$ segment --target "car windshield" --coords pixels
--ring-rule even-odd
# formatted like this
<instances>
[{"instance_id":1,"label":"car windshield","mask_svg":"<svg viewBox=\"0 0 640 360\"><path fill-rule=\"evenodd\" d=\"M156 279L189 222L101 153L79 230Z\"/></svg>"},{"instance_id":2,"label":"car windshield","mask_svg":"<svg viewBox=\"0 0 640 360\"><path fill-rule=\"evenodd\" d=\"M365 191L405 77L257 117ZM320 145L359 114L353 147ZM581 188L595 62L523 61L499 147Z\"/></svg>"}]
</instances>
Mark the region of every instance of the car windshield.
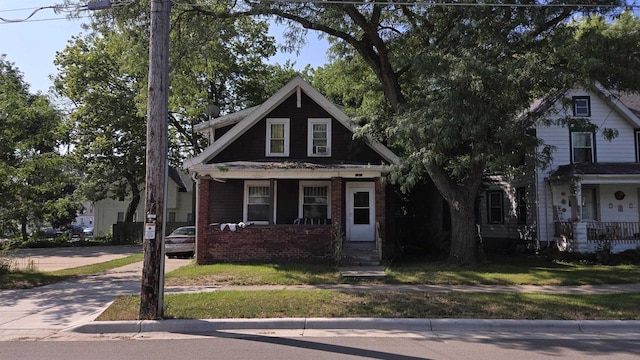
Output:
<instances>
[{"instance_id":1,"label":"car windshield","mask_svg":"<svg viewBox=\"0 0 640 360\"><path fill-rule=\"evenodd\" d=\"M195 235L195 227L182 227L175 230L170 234L172 235Z\"/></svg>"}]
</instances>

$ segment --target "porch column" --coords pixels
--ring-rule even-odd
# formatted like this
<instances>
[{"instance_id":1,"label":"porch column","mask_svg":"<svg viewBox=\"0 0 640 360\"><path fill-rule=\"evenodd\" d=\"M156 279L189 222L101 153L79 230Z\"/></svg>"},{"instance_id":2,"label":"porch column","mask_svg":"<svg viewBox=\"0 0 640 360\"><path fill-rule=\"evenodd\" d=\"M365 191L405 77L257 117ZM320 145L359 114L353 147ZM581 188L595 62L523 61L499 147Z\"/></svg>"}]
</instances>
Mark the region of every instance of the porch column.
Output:
<instances>
[{"instance_id":1,"label":"porch column","mask_svg":"<svg viewBox=\"0 0 640 360\"><path fill-rule=\"evenodd\" d=\"M576 218L578 222L582 222L582 191L581 186L582 188L582 183L578 180L576 180L575 185L576 208Z\"/></svg>"},{"instance_id":2,"label":"porch column","mask_svg":"<svg viewBox=\"0 0 640 360\"><path fill-rule=\"evenodd\" d=\"M269 187L270 185L269 200L269 214L268 221L269 225L273 225L275 223L274 218L274 212L275 206L274 208L275 200L274 202L275 196L275 180L270 178L269 183L270 181Z\"/></svg>"},{"instance_id":3,"label":"porch column","mask_svg":"<svg viewBox=\"0 0 640 360\"><path fill-rule=\"evenodd\" d=\"M386 201L385 186L382 182L382 178L376 178L375 181L375 220L380 226L380 233L385 234L386 214ZM383 234L383 239L385 238Z\"/></svg>"},{"instance_id":4,"label":"porch column","mask_svg":"<svg viewBox=\"0 0 640 360\"><path fill-rule=\"evenodd\" d=\"M333 224L340 224L341 228L341 231L344 231L343 208L344 198L342 187L342 177L336 177L331 179L331 215Z\"/></svg>"},{"instance_id":5,"label":"porch column","mask_svg":"<svg viewBox=\"0 0 640 360\"><path fill-rule=\"evenodd\" d=\"M196 241L196 250L195 259L198 264L203 264L206 256L206 246L204 238L208 229L209 217L210 189L212 180L200 178L197 181L197 194L196 217L196 230L197 234Z\"/></svg>"}]
</instances>

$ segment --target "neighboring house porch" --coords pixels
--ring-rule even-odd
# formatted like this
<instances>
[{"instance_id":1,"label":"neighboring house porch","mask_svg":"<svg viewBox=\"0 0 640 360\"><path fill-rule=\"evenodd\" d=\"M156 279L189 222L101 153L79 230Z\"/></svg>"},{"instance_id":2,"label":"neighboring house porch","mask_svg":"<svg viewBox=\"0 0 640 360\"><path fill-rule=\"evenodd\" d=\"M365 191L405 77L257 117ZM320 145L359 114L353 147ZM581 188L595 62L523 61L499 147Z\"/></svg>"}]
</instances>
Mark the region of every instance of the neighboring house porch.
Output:
<instances>
[{"instance_id":1,"label":"neighboring house porch","mask_svg":"<svg viewBox=\"0 0 640 360\"><path fill-rule=\"evenodd\" d=\"M553 238L562 250L588 252L609 248L613 253L640 247L640 212L638 208L640 201L640 164L636 163L580 163L570 165L560 166L548 179L553 198L554 212L554 229Z\"/></svg>"}]
</instances>

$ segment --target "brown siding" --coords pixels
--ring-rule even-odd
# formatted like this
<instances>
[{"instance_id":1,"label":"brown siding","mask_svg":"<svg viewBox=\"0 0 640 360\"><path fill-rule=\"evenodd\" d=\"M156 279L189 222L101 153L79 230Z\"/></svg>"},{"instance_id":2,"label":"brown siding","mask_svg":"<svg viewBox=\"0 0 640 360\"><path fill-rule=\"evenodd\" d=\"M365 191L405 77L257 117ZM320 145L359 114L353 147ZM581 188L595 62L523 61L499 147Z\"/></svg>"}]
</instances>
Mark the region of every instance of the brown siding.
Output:
<instances>
[{"instance_id":1,"label":"brown siding","mask_svg":"<svg viewBox=\"0 0 640 360\"><path fill-rule=\"evenodd\" d=\"M303 95L301 108L297 108L296 94L293 94L266 116L257 122L252 128L248 130L213 159L211 163L232 161L287 160L307 160L318 163L331 163L342 162L379 164L385 161L380 156L361 140L353 140L353 133L336 120L332 120L332 131L331 158L307 157L307 126L309 118L331 118L328 112L305 94ZM266 118L290 118L290 147L289 158L282 158L265 157L266 125ZM221 131L219 128L216 132L216 139Z\"/></svg>"},{"instance_id":2,"label":"brown siding","mask_svg":"<svg viewBox=\"0 0 640 360\"><path fill-rule=\"evenodd\" d=\"M293 224L294 221L298 216L299 196L298 198L299 188L299 180L277 180L277 224Z\"/></svg>"},{"instance_id":3,"label":"brown siding","mask_svg":"<svg viewBox=\"0 0 640 360\"><path fill-rule=\"evenodd\" d=\"M223 183L221 182L210 180L211 185L209 197L209 223L235 223L243 221L243 208L244 182L241 180L229 180Z\"/></svg>"}]
</instances>

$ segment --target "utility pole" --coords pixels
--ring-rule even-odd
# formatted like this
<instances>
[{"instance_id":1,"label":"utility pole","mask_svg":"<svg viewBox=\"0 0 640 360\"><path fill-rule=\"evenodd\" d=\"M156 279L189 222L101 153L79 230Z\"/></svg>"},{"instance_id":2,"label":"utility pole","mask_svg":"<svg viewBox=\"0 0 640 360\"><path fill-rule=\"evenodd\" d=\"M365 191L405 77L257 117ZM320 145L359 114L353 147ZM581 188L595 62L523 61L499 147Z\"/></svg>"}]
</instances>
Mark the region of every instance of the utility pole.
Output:
<instances>
[{"instance_id":1,"label":"utility pole","mask_svg":"<svg viewBox=\"0 0 640 360\"><path fill-rule=\"evenodd\" d=\"M151 0L151 9L148 96L147 113L146 175L145 196L145 227L143 243L144 262L142 274L139 316L141 320L158 319L163 315L164 267L165 200L167 186L168 160L168 118L169 46L170 0Z\"/></svg>"}]
</instances>

